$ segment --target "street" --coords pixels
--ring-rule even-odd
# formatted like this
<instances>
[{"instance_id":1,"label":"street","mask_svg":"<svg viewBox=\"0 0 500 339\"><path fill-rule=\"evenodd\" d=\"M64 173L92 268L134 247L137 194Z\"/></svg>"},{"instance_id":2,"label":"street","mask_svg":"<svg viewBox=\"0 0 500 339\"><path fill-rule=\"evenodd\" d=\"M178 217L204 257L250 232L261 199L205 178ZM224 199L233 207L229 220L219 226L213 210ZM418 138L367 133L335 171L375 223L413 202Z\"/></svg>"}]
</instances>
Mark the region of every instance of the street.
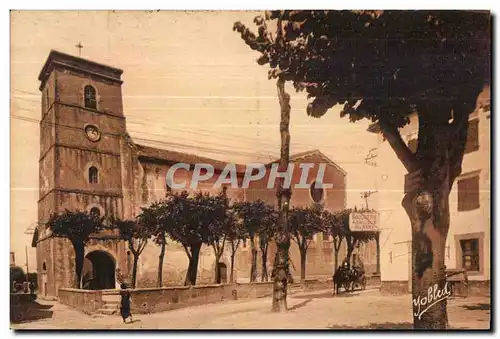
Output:
<instances>
[{"instance_id":1,"label":"street","mask_svg":"<svg viewBox=\"0 0 500 339\"><path fill-rule=\"evenodd\" d=\"M51 315L35 321L12 325L13 329L408 329L412 329L411 303L409 295L397 296L382 296L377 289L369 289L365 291L332 297L330 290L295 293L288 298L289 311L283 315L270 312L271 298L246 300L227 301L215 304L210 304L151 314L139 314L134 316L134 323L123 324L121 317L117 314L109 316L103 315L86 315L67 306L51 302L40 301ZM485 297L449 298L448 308L450 327L454 329L488 329L490 325L490 297Z\"/></svg>"}]
</instances>

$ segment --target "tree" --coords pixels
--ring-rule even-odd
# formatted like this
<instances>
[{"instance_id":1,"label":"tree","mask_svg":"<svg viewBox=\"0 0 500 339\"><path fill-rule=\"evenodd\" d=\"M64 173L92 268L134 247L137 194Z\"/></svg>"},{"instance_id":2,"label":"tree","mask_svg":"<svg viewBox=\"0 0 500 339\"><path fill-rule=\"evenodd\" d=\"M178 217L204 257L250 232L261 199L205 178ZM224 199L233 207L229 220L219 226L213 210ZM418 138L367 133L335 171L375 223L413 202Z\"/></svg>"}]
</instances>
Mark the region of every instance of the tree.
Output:
<instances>
[{"instance_id":1,"label":"tree","mask_svg":"<svg viewBox=\"0 0 500 339\"><path fill-rule=\"evenodd\" d=\"M196 280L200 251L202 244L212 245L220 242L220 233L215 234L215 230L219 231L219 227L224 216L224 207L219 196L211 197L208 193L198 192L191 197L187 191L175 192L171 195L171 202L176 209L174 213L174 217L175 221L172 228L168 233L171 239L180 243L184 248L189 260L188 269L186 274L185 285L196 285Z\"/></svg>"},{"instance_id":2,"label":"tree","mask_svg":"<svg viewBox=\"0 0 500 339\"><path fill-rule=\"evenodd\" d=\"M416 179L405 194L402 203L411 221L413 268L412 294L414 300L425 296L430 288L444 289L446 283L444 265L445 241L449 227L449 193L460 172L467 136L469 114L475 110L478 95L490 81L491 17L489 12L479 11L272 11L255 19L259 34L258 38L240 23L238 29L252 48L260 53L258 62L263 65L269 64L269 77L291 81L297 91L306 91L311 101L307 108L307 115L319 118L335 105L343 105L341 116L349 115L350 121L357 121L363 118L376 122L382 134L406 169ZM418 305L414 304L414 328L446 328L448 324L445 297L423 315L418 316ZM410 113L418 116L418 146L414 154L405 143L398 129L408 123ZM284 26L283 38L279 41L267 39L264 34L271 22Z\"/></svg>"},{"instance_id":3,"label":"tree","mask_svg":"<svg viewBox=\"0 0 500 339\"><path fill-rule=\"evenodd\" d=\"M225 247L226 239L228 234L227 230L233 227L232 223L234 220L229 212L229 199L227 196L225 190L216 196L206 196L205 202L210 203L210 210L206 211L209 218L207 225L208 226L207 239L207 243L211 245L214 251L215 259L215 283L221 283L221 276L219 263Z\"/></svg>"},{"instance_id":4,"label":"tree","mask_svg":"<svg viewBox=\"0 0 500 339\"><path fill-rule=\"evenodd\" d=\"M71 211L66 209L64 212L57 214L56 213L52 214L46 226L51 232L51 237L67 238L72 243L75 253L75 260L76 280L75 284L76 288L81 288L81 278L83 266L85 250L85 246L90 239L90 235L97 233L105 228L102 217L98 217L96 214L79 211Z\"/></svg>"},{"instance_id":5,"label":"tree","mask_svg":"<svg viewBox=\"0 0 500 339\"><path fill-rule=\"evenodd\" d=\"M262 222L264 224L270 213L269 206L265 202L259 199L260 200L250 201L235 202L232 207L241 221L250 240L251 252L252 253L251 260L251 265L250 282L255 282L257 279L257 256L258 252L256 244L256 238L261 228Z\"/></svg>"},{"instance_id":6,"label":"tree","mask_svg":"<svg viewBox=\"0 0 500 339\"><path fill-rule=\"evenodd\" d=\"M17 266L11 266L10 269L10 288L12 292L14 289L14 283L18 282L22 282L26 281L26 275L24 271L21 267Z\"/></svg>"},{"instance_id":7,"label":"tree","mask_svg":"<svg viewBox=\"0 0 500 339\"><path fill-rule=\"evenodd\" d=\"M246 241L248 234L246 229L243 223L238 218L232 207L229 211L229 218L232 220L227 223L228 226L226 230L227 237L226 238L230 245L231 270L230 273L230 282L233 283L234 281L234 263L236 254L240 244L242 241ZM229 227L230 224L233 227Z\"/></svg>"},{"instance_id":8,"label":"tree","mask_svg":"<svg viewBox=\"0 0 500 339\"><path fill-rule=\"evenodd\" d=\"M139 216L140 220L139 221L142 225L146 225L151 231L153 237L153 241L160 247L160 251L158 265L158 275L157 279L158 287L162 287L163 283L163 266L167 242L167 237L175 222L175 213L176 209L169 194L165 199L153 203L149 206L144 208Z\"/></svg>"},{"instance_id":9,"label":"tree","mask_svg":"<svg viewBox=\"0 0 500 339\"><path fill-rule=\"evenodd\" d=\"M142 224L141 221L146 221L147 217L146 216L149 212L148 210L143 208L136 220L121 220L116 218L112 220L112 225L118 229L120 233L120 238L126 241L129 249L133 256L133 266L131 287L136 289L138 262L139 258L148 242L154 232L154 228L149 224Z\"/></svg>"},{"instance_id":10,"label":"tree","mask_svg":"<svg viewBox=\"0 0 500 339\"><path fill-rule=\"evenodd\" d=\"M338 260L338 256L342 242L345 238L345 227L343 226L346 222L348 225L349 210L344 210L340 212L334 213L324 210L321 217L324 229L331 236L333 240L334 262L333 272L334 274L339 266Z\"/></svg>"},{"instance_id":11,"label":"tree","mask_svg":"<svg viewBox=\"0 0 500 339\"><path fill-rule=\"evenodd\" d=\"M276 211L272 205L267 205L266 217L262 220L260 228L258 232L259 240L259 246L261 253L262 268L261 273L261 281L269 281L267 262L269 243L274 236L276 231L276 224L278 219L278 215Z\"/></svg>"},{"instance_id":12,"label":"tree","mask_svg":"<svg viewBox=\"0 0 500 339\"><path fill-rule=\"evenodd\" d=\"M296 243L299 249L301 260L301 280L304 281L306 276L306 265L307 251L312 240L313 235L323 230L320 210L314 207L294 207L290 213L290 231L292 238Z\"/></svg>"},{"instance_id":13,"label":"tree","mask_svg":"<svg viewBox=\"0 0 500 339\"><path fill-rule=\"evenodd\" d=\"M277 250L274 262L273 273L273 297L272 310L278 312L287 310L287 306L286 299L288 278L290 277L289 262L290 232L289 234L288 215L291 195L291 191L290 187L286 187L284 178L280 177L278 182L277 193L278 220L275 238ZM257 16L254 21L259 27L259 31L258 36L254 34L240 22L236 22L233 26L233 30L239 32L243 40L251 49L258 50L261 54L257 61L261 65L265 64L269 62L268 55L265 53L271 49L277 54L283 53L288 54L287 49L289 48L285 40L281 12L276 11L277 17L276 32L273 33L266 24L266 20L261 16ZM290 135L289 130L291 105L290 104L290 96L286 91L285 86L286 78L282 76L280 72L276 72L272 74L276 79L277 92L280 108L280 135L281 139L280 156L278 171L283 173L288 169L290 152Z\"/></svg>"}]
</instances>

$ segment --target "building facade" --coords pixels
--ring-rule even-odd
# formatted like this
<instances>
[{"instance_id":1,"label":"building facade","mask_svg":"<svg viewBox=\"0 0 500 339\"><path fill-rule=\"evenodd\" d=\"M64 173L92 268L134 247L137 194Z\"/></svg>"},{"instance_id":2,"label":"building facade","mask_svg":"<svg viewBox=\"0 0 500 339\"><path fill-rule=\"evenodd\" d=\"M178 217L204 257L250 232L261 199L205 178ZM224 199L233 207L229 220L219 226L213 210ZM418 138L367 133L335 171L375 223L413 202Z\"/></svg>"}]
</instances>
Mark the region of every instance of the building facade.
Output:
<instances>
[{"instance_id":1,"label":"building facade","mask_svg":"<svg viewBox=\"0 0 500 339\"><path fill-rule=\"evenodd\" d=\"M77 210L126 219L135 217L142 207L163 198L169 189L166 173L175 163L205 163L213 165L215 173L212 178L201 183L198 189L216 194L221 189L214 189L214 184L226 163L212 159L136 144L127 133L122 97L122 70L58 52L52 50L39 76L42 99L40 130L40 194L38 204L38 225L34 233L33 244L36 248L39 292L43 298L57 297L59 287L76 287L73 247L67 239L51 237L46 225L50 215L66 210ZM124 241L120 240L117 232L107 231L94 235L86 247L82 283L86 288L111 289L117 287L117 273L127 277L132 271L132 257ZM333 186L318 192L307 188L293 189L291 206L320 205L331 211L338 211L346 207L346 172L317 150L291 156L291 162L298 166L305 162L314 164L307 178L307 184L314 184L321 163L325 166L324 183ZM308 254L307 276L331 276L333 269L333 256L332 243L326 234L316 234ZM188 264L186 253L180 244L168 240L163 269L163 282L167 285L178 285L184 282ZM225 253L217 264L210 247L204 245L200 254L197 283L215 283L215 264L222 268L220 282L227 281L230 266L229 253ZM139 260L137 287L157 287L159 247L150 240ZM269 173L246 189L228 187L228 195L234 201L262 199L272 204L276 201L276 189L266 187ZM244 242L238 252L234 269L236 281L249 281L251 252ZM300 277L300 260L298 248L291 244L292 275ZM175 172L174 182L190 182L193 166L189 170L179 169ZM271 268L276 248L270 244L267 267ZM365 267L374 271L376 265L372 255L366 258ZM239 188L244 174L244 166L236 165ZM294 171L292 185L300 181L300 172ZM341 249L340 260L344 257L346 251ZM261 264L259 254L258 269L259 277Z\"/></svg>"},{"instance_id":2,"label":"building facade","mask_svg":"<svg viewBox=\"0 0 500 339\"><path fill-rule=\"evenodd\" d=\"M462 173L456 180L449 195L450 217L450 226L446 243L445 264L448 270L465 270L472 285L489 288L490 274L490 241L491 221L490 204L491 200L490 183L490 88L485 88L478 98L476 111L470 113L468 135L462 167ZM401 203L404 196L404 177L407 172L387 142L380 133L376 151L376 177L377 193L371 203L375 205L380 215L381 273L382 290L407 292L411 290L411 272L412 268L411 243L411 227L409 219ZM412 151L416 152L418 129L418 117L414 115L410 117L410 124L400 129L400 134ZM369 131L379 133L377 126L372 124Z\"/></svg>"}]
</instances>

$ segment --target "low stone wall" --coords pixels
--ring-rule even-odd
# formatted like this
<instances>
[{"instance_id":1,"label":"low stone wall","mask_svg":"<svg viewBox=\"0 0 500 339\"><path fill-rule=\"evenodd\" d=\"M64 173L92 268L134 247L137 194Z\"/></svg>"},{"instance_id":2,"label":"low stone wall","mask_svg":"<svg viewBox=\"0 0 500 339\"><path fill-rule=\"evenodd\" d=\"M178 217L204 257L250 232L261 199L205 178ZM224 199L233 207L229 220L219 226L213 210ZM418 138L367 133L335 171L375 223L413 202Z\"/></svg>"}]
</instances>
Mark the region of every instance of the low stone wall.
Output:
<instances>
[{"instance_id":1,"label":"low stone wall","mask_svg":"<svg viewBox=\"0 0 500 339\"><path fill-rule=\"evenodd\" d=\"M205 286L184 287L186 286L158 288L137 289L131 291L131 307L132 313L154 313L184 307L218 302L231 297L231 285L203 285Z\"/></svg>"},{"instance_id":2,"label":"low stone wall","mask_svg":"<svg viewBox=\"0 0 500 339\"><path fill-rule=\"evenodd\" d=\"M59 302L66 305L73 307L87 314L95 313L95 311L103 307L104 303L102 295L103 291L86 290L65 288L59 288Z\"/></svg>"},{"instance_id":3,"label":"low stone wall","mask_svg":"<svg viewBox=\"0 0 500 339\"><path fill-rule=\"evenodd\" d=\"M410 293L408 283L408 281L381 281L380 290L381 294L384 295L397 295L408 294Z\"/></svg>"},{"instance_id":4,"label":"low stone wall","mask_svg":"<svg viewBox=\"0 0 500 339\"><path fill-rule=\"evenodd\" d=\"M265 297L272 296L273 282L256 282L252 283L240 283L236 284L236 298L240 299L255 298L260 298Z\"/></svg>"},{"instance_id":5,"label":"low stone wall","mask_svg":"<svg viewBox=\"0 0 500 339\"><path fill-rule=\"evenodd\" d=\"M131 290L131 307L132 313L145 314L165 311L190 306L200 305L219 302L225 300L262 298L260 297L272 296L272 282L265 282L263 283L233 284L207 285L194 286L190 287L185 286L144 289Z\"/></svg>"},{"instance_id":6,"label":"low stone wall","mask_svg":"<svg viewBox=\"0 0 500 339\"><path fill-rule=\"evenodd\" d=\"M333 282L332 278L328 279L305 279L305 280L301 282L303 292L304 291L310 291L326 289L333 289Z\"/></svg>"}]
</instances>

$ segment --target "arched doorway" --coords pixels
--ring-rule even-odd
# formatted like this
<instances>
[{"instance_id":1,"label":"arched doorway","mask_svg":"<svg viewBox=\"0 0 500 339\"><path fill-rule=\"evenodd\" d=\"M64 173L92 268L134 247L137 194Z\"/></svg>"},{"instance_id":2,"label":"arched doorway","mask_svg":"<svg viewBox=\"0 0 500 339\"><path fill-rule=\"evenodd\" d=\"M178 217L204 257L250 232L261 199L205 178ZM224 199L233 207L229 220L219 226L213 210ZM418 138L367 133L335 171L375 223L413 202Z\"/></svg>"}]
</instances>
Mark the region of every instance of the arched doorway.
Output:
<instances>
[{"instance_id":1,"label":"arched doorway","mask_svg":"<svg viewBox=\"0 0 500 339\"><path fill-rule=\"evenodd\" d=\"M227 283L227 267L225 263L221 262L218 263L219 271L219 275L217 278L217 283L219 284L223 284Z\"/></svg>"},{"instance_id":2,"label":"arched doorway","mask_svg":"<svg viewBox=\"0 0 500 339\"><path fill-rule=\"evenodd\" d=\"M99 290L102 289L115 289L115 262L111 255L103 251L94 251L87 254L84 261L82 276L82 285L83 289Z\"/></svg>"}]
</instances>

